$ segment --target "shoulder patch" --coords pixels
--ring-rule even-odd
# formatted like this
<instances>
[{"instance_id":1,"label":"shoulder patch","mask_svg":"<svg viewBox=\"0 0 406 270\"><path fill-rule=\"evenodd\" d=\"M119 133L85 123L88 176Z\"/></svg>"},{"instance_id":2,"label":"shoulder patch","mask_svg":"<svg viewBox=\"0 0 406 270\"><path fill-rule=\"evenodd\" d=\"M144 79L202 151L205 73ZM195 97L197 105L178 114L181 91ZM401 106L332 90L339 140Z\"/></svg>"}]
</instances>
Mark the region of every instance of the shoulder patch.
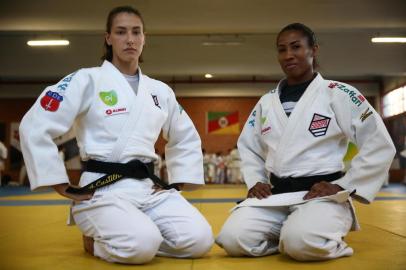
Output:
<instances>
[{"instance_id":1,"label":"shoulder patch","mask_svg":"<svg viewBox=\"0 0 406 270\"><path fill-rule=\"evenodd\" d=\"M61 102L63 101L63 97L67 88L69 85L72 79L77 72L77 71L62 79L56 86L56 90L54 91L47 91L45 95L41 98L40 103L43 108L47 111L49 111L53 112L57 111L59 107Z\"/></svg>"},{"instance_id":2,"label":"shoulder patch","mask_svg":"<svg viewBox=\"0 0 406 270\"><path fill-rule=\"evenodd\" d=\"M361 122L363 122L374 112L370 110L369 107L361 114L360 118Z\"/></svg>"},{"instance_id":3,"label":"shoulder patch","mask_svg":"<svg viewBox=\"0 0 406 270\"><path fill-rule=\"evenodd\" d=\"M40 103L43 108L47 111L49 111L54 112L58 110L61 101L62 103L63 99L63 96L60 95L56 92L51 91L47 91L44 97L41 98Z\"/></svg>"},{"instance_id":4,"label":"shoulder patch","mask_svg":"<svg viewBox=\"0 0 406 270\"><path fill-rule=\"evenodd\" d=\"M331 82L328 87L332 89L336 89L345 93L350 97L350 99L352 102L353 103L359 107L360 107L365 100L365 97L361 94L355 89L351 89L345 85L337 82Z\"/></svg>"}]
</instances>

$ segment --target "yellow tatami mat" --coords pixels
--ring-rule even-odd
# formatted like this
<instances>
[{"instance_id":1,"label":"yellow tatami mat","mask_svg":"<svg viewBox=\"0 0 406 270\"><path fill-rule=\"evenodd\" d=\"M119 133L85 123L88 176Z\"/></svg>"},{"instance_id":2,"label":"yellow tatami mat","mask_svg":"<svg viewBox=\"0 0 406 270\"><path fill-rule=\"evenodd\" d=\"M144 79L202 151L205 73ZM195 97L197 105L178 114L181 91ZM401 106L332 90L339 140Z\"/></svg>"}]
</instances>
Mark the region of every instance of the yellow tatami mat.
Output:
<instances>
[{"instance_id":1,"label":"yellow tatami mat","mask_svg":"<svg viewBox=\"0 0 406 270\"><path fill-rule=\"evenodd\" d=\"M303 263L295 261L286 256L280 254L259 258L229 258L223 250L216 246L202 259L187 259L155 258L150 264L139 266L112 264L90 256L85 253L82 247L81 232L75 227L65 226L68 209L68 201L54 193L31 194L10 196L1 196L0 201L0 270L19 269L17 270L78 269L126 269L130 268L149 269L182 270L251 269L259 270L263 269L272 270L307 269L311 270L348 269L354 270L361 269L371 269L406 270L406 192L380 192L375 202L367 206L356 203L357 211L362 228L360 232L351 232L345 239L355 252L354 256L331 261ZM185 192L184 196L192 202L204 215L212 226L214 234L218 233L228 214L229 209L235 205L234 201L245 196L246 191L244 186L226 186L212 185L193 192Z\"/></svg>"}]
</instances>

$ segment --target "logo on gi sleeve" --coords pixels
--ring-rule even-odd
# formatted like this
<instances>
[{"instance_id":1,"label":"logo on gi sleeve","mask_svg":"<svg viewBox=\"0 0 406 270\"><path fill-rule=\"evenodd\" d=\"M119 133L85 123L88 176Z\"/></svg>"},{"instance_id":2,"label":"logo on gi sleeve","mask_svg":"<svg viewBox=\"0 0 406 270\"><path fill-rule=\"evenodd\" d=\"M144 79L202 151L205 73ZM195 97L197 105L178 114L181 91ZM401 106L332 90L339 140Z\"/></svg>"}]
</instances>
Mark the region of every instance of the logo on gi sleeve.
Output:
<instances>
[{"instance_id":1,"label":"logo on gi sleeve","mask_svg":"<svg viewBox=\"0 0 406 270\"><path fill-rule=\"evenodd\" d=\"M331 118L318 114L315 113L313 116L312 120L309 127L309 131L311 132L314 137L324 136L326 134Z\"/></svg>"},{"instance_id":2,"label":"logo on gi sleeve","mask_svg":"<svg viewBox=\"0 0 406 270\"><path fill-rule=\"evenodd\" d=\"M364 122L373 112L368 109L370 108L368 108L361 114L360 118L361 122Z\"/></svg>"},{"instance_id":3,"label":"logo on gi sleeve","mask_svg":"<svg viewBox=\"0 0 406 270\"><path fill-rule=\"evenodd\" d=\"M40 101L41 106L47 111L49 111L54 112L58 110L61 101L62 102L63 101L63 97L59 94L56 92L51 91L47 91L45 95Z\"/></svg>"},{"instance_id":4,"label":"logo on gi sleeve","mask_svg":"<svg viewBox=\"0 0 406 270\"><path fill-rule=\"evenodd\" d=\"M248 121L248 125L250 125L252 127L256 126L255 125L256 110L254 110L251 115L249 120Z\"/></svg>"},{"instance_id":5,"label":"logo on gi sleeve","mask_svg":"<svg viewBox=\"0 0 406 270\"><path fill-rule=\"evenodd\" d=\"M118 100L117 93L113 90L112 90L108 92L99 92L99 96L104 103L109 106L113 106L117 104Z\"/></svg>"}]
</instances>

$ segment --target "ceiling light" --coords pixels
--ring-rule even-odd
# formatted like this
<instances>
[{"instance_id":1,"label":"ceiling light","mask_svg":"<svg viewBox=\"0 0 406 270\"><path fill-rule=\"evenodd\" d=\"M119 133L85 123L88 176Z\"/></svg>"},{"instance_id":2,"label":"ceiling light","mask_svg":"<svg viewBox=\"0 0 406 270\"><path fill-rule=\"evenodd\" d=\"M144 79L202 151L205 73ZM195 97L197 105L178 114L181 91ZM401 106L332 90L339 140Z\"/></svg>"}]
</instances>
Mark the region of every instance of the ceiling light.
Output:
<instances>
[{"instance_id":1,"label":"ceiling light","mask_svg":"<svg viewBox=\"0 0 406 270\"><path fill-rule=\"evenodd\" d=\"M375 37L370 40L374 43L406 43L406 37Z\"/></svg>"},{"instance_id":2,"label":"ceiling light","mask_svg":"<svg viewBox=\"0 0 406 270\"><path fill-rule=\"evenodd\" d=\"M205 74L205 78L212 78L214 76L211 74Z\"/></svg>"},{"instance_id":3,"label":"ceiling light","mask_svg":"<svg viewBox=\"0 0 406 270\"><path fill-rule=\"evenodd\" d=\"M27 45L32 46L65 46L69 45L69 41L67 40L31 40L27 42Z\"/></svg>"}]
</instances>

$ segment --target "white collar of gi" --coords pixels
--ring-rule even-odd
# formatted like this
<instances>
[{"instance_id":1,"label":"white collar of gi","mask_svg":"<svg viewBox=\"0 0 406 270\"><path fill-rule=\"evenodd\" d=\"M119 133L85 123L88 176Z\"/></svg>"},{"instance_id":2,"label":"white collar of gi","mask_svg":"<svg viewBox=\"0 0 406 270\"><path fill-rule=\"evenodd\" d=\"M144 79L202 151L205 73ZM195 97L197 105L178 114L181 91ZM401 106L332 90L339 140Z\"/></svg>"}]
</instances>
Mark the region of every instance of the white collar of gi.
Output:
<instances>
[{"instance_id":1,"label":"white collar of gi","mask_svg":"<svg viewBox=\"0 0 406 270\"><path fill-rule=\"evenodd\" d=\"M281 80L278 84L276 89L278 94L279 96L280 94L280 92L283 87L287 82L287 79L285 78ZM317 74L315 78L313 80L311 84L313 84L313 82L320 81L324 80L320 73L318 71Z\"/></svg>"},{"instance_id":2,"label":"white collar of gi","mask_svg":"<svg viewBox=\"0 0 406 270\"><path fill-rule=\"evenodd\" d=\"M130 85L122 73L110 62L106 60L102 63L101 69L107 74L113 76L113 77L119 84L124 85L131 94L129 95L134 95L135 97L135 94ZM141 71L141 67L138 67L139 82L137 96L143 99L149 92L144 86L144 77Z\"/></svg>"},{"instance_id":3,"label":"white collar of gi","mask_svg":"<svg viewBox=\"0 0 406 270\"><path fill-rule=\"evenodd\" d=\"M123 74L118 70L116 66L115 66L110 62L108 60L104 60L103 65L102 63L102 68L107 68L113 70L116 74L114 75L118 75L123 76ZM142 75L143 75L140 67L138 66L139 81L140 80L141 80Z\"/></svg>"}]
</instances>

